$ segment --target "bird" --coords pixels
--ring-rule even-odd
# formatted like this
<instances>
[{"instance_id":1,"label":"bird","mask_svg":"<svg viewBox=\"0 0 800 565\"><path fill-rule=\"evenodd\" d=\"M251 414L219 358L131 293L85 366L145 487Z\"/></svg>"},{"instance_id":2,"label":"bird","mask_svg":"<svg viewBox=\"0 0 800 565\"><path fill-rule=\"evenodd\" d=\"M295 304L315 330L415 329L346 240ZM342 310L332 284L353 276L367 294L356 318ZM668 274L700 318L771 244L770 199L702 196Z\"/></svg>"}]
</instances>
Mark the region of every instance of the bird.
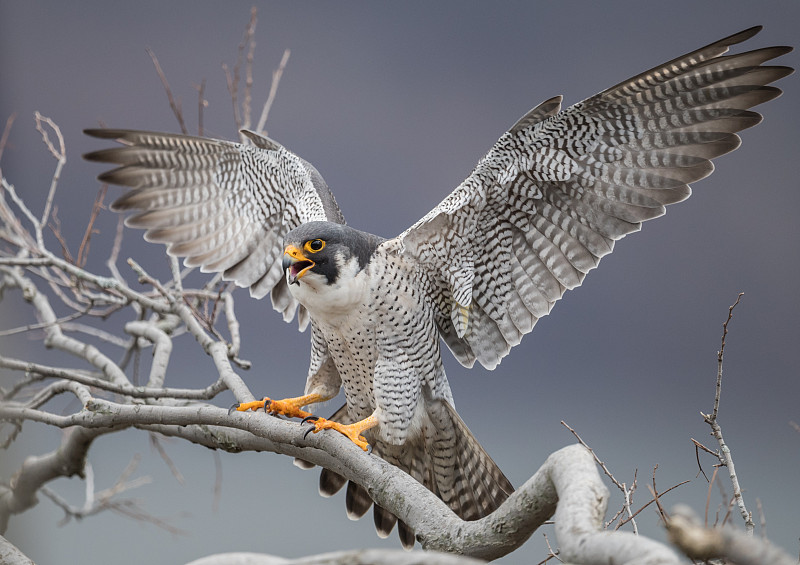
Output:
<instances>
[{"instance_id":1,"label":"bird","mask_svg":"<svg viewBox=\"0 0 800 565\"><path fill-rule=\"evenodd\" d=\"M242 142L124 129L88 129L85 134L122 144L88 153L84 158L116 166L97 178L128 189L111 206L116 211L134 213L125 219L128 226L145 230L145 240L166 244L168 253L205 272L219 272L258 299L270 295L273 307L289 322L296 317L302 332L310 325L310 362L303 395L276 401L270 398L234 405L240 411L263 409L273 414L304 419L306 433L337 430L363 449L408 473L439 497L464 521L489 516L515 489L459 416L441 359L445 348L464 366L494 369L569 289L575 289L622 237L640 229L643 222L664 215L666 206L688 199L692 183L713 173L712 159L739 148L739 131L756 125L763 118L749 109L782 94L770 84L794 72L792 68L764 63L791 51L791 47L773 46L726 56L729 48L753 37L762 29L757 26L726 37L619 83L564 110L561 96L550 98L523 115L481 158L470 175L431 211L398 236L386 239L348 226L329 187L314 166L274 140L256 132L242 131ZM365 488L325 468L320 474L320 492L328 497L347 485L346 506L349 517L360 518L374 504ZM375 503L374 520L379 536L387 537L396 523L403 546L414 546L415 531ZM303 409L334 398L343 389L346 403L327 420Z\"/></svg>"}]
</instances>

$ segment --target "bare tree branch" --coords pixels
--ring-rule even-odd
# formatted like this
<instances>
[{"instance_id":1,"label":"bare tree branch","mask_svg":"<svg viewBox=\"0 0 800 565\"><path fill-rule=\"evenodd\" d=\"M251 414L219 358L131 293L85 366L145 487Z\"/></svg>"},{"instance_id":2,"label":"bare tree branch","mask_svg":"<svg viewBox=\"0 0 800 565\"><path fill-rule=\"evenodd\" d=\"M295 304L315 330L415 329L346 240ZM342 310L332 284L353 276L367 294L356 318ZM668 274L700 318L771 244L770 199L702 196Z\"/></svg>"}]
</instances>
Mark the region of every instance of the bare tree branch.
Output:
<instances>
[{"instance_id":1,"label":"bare tree branch","mask_svg":"<svg viewBox=\"0 0 800 565\"><path fill-rule=\"evenodd\" d=\"M7 565L34 565L34 562L31 560L5 538L0 535L0 563Z\"/></svg>"},{"instance_id":2,"label":"bare tree branch","mask_svg":"<svg viewBox=\"0 0 800 565\"><path fill-rule=\"evenodd\" d=\"M32 456L27 458L10 482L11 486L0 485L0 533L5 532L10 516L28 509L36 504L36 493L45 484L58 477L82 476L88 450L93 440L98 436L114 430L92 429L77 427L65 431L60 448L42 456Z\"/></svg>"},{"instance_id":3,"label":"bare tree branch","mask_svg":"<svg viewBox=\"0 0 800 565\"><path fill-rule=\"evenodd\" d=\"M728 527L718 528L705 528L699 524L694 514L688 507L680 505L674 508L672 516L667 525L667 530L671 541L691 558L698 560L706 560L720 558L729 560L737 565L797 565L797 561L780 549L764 540L752 537L752 535Z\"/></svg>"},{"instance_id":4,"label":"bare tree branch","mask_svg":"<svg viewBox=\"0 0 800 565\"><path fill-rule=\"evenodd\" d=\"M255 44L255 31L257 20L257 9L254 5L251 9L251 19L246 29L244 41L248 47L245 65L245 78L244 99L242 103L243 117L243 128L250 129L252 106L253 70Z\"/></svg>"},{"instance_id":5,"label":"bare tree branch","mask_svg":"<svg viewBox=\"0 0 800 565\"><path fill-rule=\"evenodd\" d=\"M721 395L724 351L728 329L728 325L732 318L734 309L740 302L743 293L739 293L735 302L729 308L728 316L723 325L723 332L721 340L721 346L717 354L718 362L718 368L716 384L716 391L713 410L711 414L700 413L704 420L712 428L712 434L718 441L720 448L719 459L721 464L727 467L734 491L734 498L744 521L747 533L751 536L754 530L754 523L751 512L746 508L738 478L736 473L730 448L724 440L721 427L718 421L718 415Z\"/></svg>"},{"instance_id":6,"label":"bare tree branch","mask_svg":"<svg viewBox=\"0 0 800 565\"><path fill-rule=\"evenodd\" d=\"M273 73L269 94L264 106L256 128L256 133L265 133L265 128L269 113L273 104L281 78L289 59L291 53L289 49L285 49L282 58L278 67Z\"/></svg>"},{"instance_id":7,"label":"bare tree branch","mask_svg":"<svg viewBox=\"0 0 800 565\"><path fill-rule=\"evenodd\" d=\"M417 565L421 563L428 565L477 565L485 562L484 561L461 556L442 553L415 551L411 552L399 550L372 550L344 551L294 559L286 559L269 555L250 553L230 553L208 556L191 562L186 565L351 565L355 563L391 565Z\"/></svg>"},{"instance_id":8,"label":"bare tree branch","mask_svg":"<svg viewBox=\"0 0 800 565\"><path fill-rule=\"evenodd\" d=\"M97 233L93 228L100 211L103 207L103 201L106 195L108 186L107 184L102 184L93 205L89 221L80 245L76 262L79 267L84 267L88 258L91 238L93 234Z\"/></svg>"},{"instance_id":9,"label":"bare tree branch","mask_svg":"<svg viewBox=\"0 0 800 565\"><path fill-rule=\"evenodd\" d=\"M3 131L1 136L0 134L0 160L1 160L11 129L16 118L16 113L12 113L7 119Z\"/></svg>"},{"instance_id":10,"label":"bare tree branch","mask_svg":"<svg viewBox=\"0 0 800 565\"><path fill-rule=\"evenodd\" d=\"M250 125L244 126L243 122L249 124L251 108L252 61L249 57L254 47L254 32L257 21L257 8L252 6L250 19L245 29L242 40L237 49L237 57L232 72L226 63L222 65L226 78L227 85L233 108L235 124L237 131ZM246 71L249 76L245 86L245 98L240 109L239 102L239 89L240 75L245 49L250 46L247 64L251 66Z\"/></svg>"},{"instance_id":11,"label":"bare tree branch","mask_svg":"<svg viewBox=\"0 0 800 565\"><path fill-rule=\"evenodd\" d=\"M56 124L49 118L41 115L39 112L35 112L35 116L36 128L42 136L43 140L51 154L57 161L56 170L51 180L51 184L46 201L43 213L39 223L40 228L47 224L61 172L66 162L66 154L64 140L60 130ZM58 142L58 147L55 146L50 139L48 133L44 128L45 124L51 128L55 134ZM36 233L40 238L42 234L40 230ZM43 247L43 241L39 241L40 245Z\"/></svg>"},{"instance_id":12,"label":"bare tree branch","mask_svg":"<svg viewBox=\"0 0 800 565\"><path fill-rule=\"evenodd\" d=\"M148 47L146 51L153 63L157 73L162 83L162 85L167 95L170 106L183 134L189 134L183 116L180 101L176 101L166 77L154 52Z\"/></svg>"},{"instance_id":13,"label":"bare tree branch","mask_svg":"<svg viewBox=\"0 0 800 565\"><path fill-rule=\"evenodd\" d=\"M632 499L632 495L636 488L636 472L633 483L630 490L625 483L620 483L614 476L606 466L604 462L599 459L593 449L586 444L582 438L578 435L576 431L563 421L560 423L567 428L576 438L592 455L597 463L618 489L623 493L624 499L623 511L628 514L626 521L630 521L633 529L634 534L638 534L638 529L631 509ZM618 515L608 522L611 523L617 518Z\"/></svg>"},{"instance_id":14,"label":"bare tree branch","mask_svg":"<svg viewBox=\"0 0 800 565\"><path fill-rule=\"evenodd\" d=\"M204 136L204 111L208 106L208 101L204 98L206 82L204 78L200 83L201 84L195 86L198 92L198 131L197 135L201 137Z\"/></svg>"}]
</instances>

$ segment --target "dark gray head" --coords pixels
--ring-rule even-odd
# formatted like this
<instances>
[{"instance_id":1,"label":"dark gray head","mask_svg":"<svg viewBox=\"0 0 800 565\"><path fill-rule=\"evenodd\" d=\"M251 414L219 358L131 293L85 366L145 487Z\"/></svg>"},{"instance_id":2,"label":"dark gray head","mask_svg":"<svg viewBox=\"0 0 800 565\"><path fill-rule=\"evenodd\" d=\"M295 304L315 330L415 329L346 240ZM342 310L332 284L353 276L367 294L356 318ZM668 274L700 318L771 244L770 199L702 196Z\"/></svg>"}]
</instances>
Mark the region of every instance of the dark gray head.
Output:
<instances>
[{"instance_id":1,"label":"dark gray head","mask_svg":"<svg viewBox=\"0 0 800 565\"><path fill-rule=\"evenodd\" d=\"M316 221L304 224L289 232L284 240L285 252L283 263L284 270L289 270L289 284L300 284L300 280L308 271L325 276L329 285L335 283L338 279L342 266L351 262L355 257L360 271L367 265L376 248L384 239L374 235L351 228L345 225L323 221Z\"/></svg>"}]
</instances>

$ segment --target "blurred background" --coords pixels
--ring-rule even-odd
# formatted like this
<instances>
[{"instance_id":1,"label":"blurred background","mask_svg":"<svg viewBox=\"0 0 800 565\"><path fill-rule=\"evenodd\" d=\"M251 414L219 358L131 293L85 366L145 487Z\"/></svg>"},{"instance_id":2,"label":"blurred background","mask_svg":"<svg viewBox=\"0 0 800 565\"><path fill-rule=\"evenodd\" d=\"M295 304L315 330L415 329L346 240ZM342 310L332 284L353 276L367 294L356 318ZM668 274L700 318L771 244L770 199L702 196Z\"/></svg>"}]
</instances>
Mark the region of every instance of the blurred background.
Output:
<instances>
[{"instance_id":1,"label":"blurred background","mask_svg":"<svg viewBox=\"0 0 800 565\"><path fill-rule=\"evenodd\" d=\"M667 508L684 501L703 514L709 485L700 473L691 437L716 448L699 413L713 409L716 362L723 322L738 292L746 293L729 327L720 419L751 511L762 505L770 538L796 556L800 531L800 435L789 422L800 422L798 370L792 354L800 336L799 174L800 84L796 74L778 83L787 93L760 108L765 122L743 134L743 148L716 161L717 172L695 185L695 195L617 246L579 290L571 291L495 371L462 369L447 353L447 368L459 413L516 486L528 479L551 452L575 441L560 420L575 428L623 483L640 478L633 507L645 504L654 465L659 491L689 479L662 501ZM313 163L330 184L351 226L389 237L399 233L431 209L468 175L482 154L529 108L558 93L568 106L648 68L752 25L763 24L766 30L738 50L797 43L798 2L608 2L258 2L253 97L255 120L268 94L271 76L287 47L292 51L267 123L269 135ZM41 212L55 165L34 128L34 110L52 118L64 133L68 160L55 198L68 245L77 250L99 185L94 178L104 169L81 160L80 154L108 145L84 136L81 129L99 126L179 131L146 47L157 55L192 132L197 132L197 86L205 79L205 134L231 140L237 138L222 63L233 67L252 4L199 1L54 1L0 2L0 123L17 114L0 166L4 175L37 214ZM89 452L97 490L111 486L134 457L142 456L134 477L149 476L153 481L127 494L171 530L111 512L62 525L63 512L46 499L12 520L6 536L38 563L181 563L212 553L236 550L266 552L288 557L361 547L399 548L396 536L380 541L369 517L354 523L345 519L343 493L329 501L316 495L317 473L294 469L289 458L267 453L219 454L177 440L161 442L185 479L178 483L143 431L131 430L101 437ZM254 364L244 377L256 395L293 396L302 391L308 360L308 337L280 320L267 302L255 303L240 289L236 296L243 337L242 356ZM27 456L46 453L59 445L60 431L27 422L18 441L0 455L0 475L7 481ZM167 382L171 386L205 386L217 378L210 360L185 336L176 348ZM163 250L129 231L119 261L132 286L138 285L123 260L132 256L158 277L169 276ZM104 275L117 218L106 210L99 217L87 268ZM0 305L1 330L34 322L18 291L7 291ZM0 353L42 360L38 332L0 339ZM506 563L537 563L547 555L543 537L538 531L522 549L502 560ZM73 504L83 504L84 482L74 477L48 485ZM654 508L638 516L639 531L662 540L664 535ZM622 506L621 494L612 489L609 517ZM723 500L715 486L711 496L711 519ZM710 477L714 460L701 452L700 461ZM797 54L789 54L775 64L798 66ZM48 354L50 363L77 364L74 360ZM0 371L3 386L20 376ZM325 415L339 406L338 399L318 412ZM736 511L730 521L743 526ZM230 404L227 394L214 402Z\"/></svg>"}]
</instances>

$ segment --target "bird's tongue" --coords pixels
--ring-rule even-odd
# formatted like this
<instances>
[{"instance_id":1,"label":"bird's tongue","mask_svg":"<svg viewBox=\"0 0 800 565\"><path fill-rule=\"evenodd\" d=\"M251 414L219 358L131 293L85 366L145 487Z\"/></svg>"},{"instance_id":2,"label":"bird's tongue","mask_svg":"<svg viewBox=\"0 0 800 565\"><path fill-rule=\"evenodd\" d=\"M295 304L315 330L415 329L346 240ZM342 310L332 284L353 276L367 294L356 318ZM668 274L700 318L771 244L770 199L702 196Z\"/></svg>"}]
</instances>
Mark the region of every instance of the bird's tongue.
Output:
<instances>
[{"instance_id":1,"label":"bird's tongue","mask_svg":"<svg viewBox=\"0 0 800 565\"><path fill-rule=\"evenodd\" d=\"M288 267L288 280L289 284L299 284L298 278L301 272L314 264L310 261L299 261Z\"/></svg>"},{"instance_id":2,"label":"bird's tongue","mask_svg":"<svg viewBox=\"0 0 800 565\"><path fill-rule=\"evenodd\" d=\"M313 264L309 261L300 261L293 264L290 268L291 275L296 278L301 271Z\"/></svg>"}]
</instances>

